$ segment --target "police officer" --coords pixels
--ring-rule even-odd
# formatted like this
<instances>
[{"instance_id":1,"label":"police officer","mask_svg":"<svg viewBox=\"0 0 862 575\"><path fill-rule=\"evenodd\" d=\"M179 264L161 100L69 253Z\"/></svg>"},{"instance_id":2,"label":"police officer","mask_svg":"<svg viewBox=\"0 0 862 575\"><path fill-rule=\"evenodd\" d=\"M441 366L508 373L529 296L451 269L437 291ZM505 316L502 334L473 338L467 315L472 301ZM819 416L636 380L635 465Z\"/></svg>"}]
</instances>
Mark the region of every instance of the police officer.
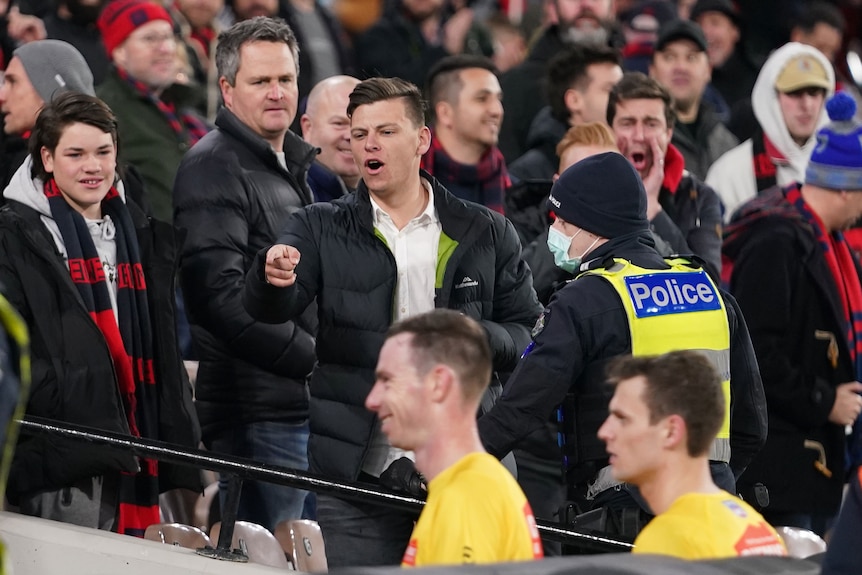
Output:
<instances>
[{"instance_id":1,"label":"police officer","mask_svg":"<svg viewBox=\"0 0 862 575\"><path fill-rule=\"evenodd\" d=\"M610 393L604 384L606 364L621 354L653 355L681 349L703 350L721 374L730 407L721 432L710 452L712 474L717 484L734 494L735 481L766 440L766 404L759 371L743 317L732 297L719 290L694 257L663 259L655 249L646 214L647 199L640 177L623 155L611 152L587 158L567 169L553 187L548 202L557 219L549 229L548 245L557 266L577 276L555 295L533 329L533 339L494 408L479 420L480 437L489 452L498 456L507 453L516 442L552 418L558 420L565 469L571 497L587 508L608 507L616 527L608 531L634 536L644 518L637 510L633 522L631 510L648 509L633 486L620 485L611 478L605 446L597 437L598 428L607 416Z\"/></svg>"}]
</instances>

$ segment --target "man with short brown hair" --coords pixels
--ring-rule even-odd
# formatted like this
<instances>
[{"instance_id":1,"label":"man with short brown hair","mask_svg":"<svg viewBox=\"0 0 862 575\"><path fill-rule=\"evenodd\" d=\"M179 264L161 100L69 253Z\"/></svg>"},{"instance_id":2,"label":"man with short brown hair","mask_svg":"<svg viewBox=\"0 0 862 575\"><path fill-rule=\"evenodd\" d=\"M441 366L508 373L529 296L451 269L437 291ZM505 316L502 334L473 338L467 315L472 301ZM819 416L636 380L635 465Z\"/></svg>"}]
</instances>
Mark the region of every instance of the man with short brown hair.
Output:
<instances>
[{"instance_id":1,"label":"man with short brown hair","mask_svg":"<svg viewBox=\"0 0 862 575\"><path fill-rule=\"evenodd\" d=\"M437 308L452 308L479 322L488 337L495 371L511 371L529 340L529 328L540 312L529 270L521 258L517 235L507 219L483 206L458 199L435 180L419 172L420 159L430 146L430 130L425 126L422 96L416 86L398 78L372 78L361 83L351 92L349 107L351 148L362 178L356 192L329 203L315 203L289 217L276 244L259 252L246 279L242 301L252 317L274 324L300 315L316 298L318 305L317 363L311 377L309 460L311 471L341 481L359 481L424 495L421 489L410 491L410 482L396 479L416 477L408 454L390 445L376 417L363 406L375 380L373 368L391 323ZM327 541L327 556L330 566L398 564L402 560L415 519L413 515L319 493L317 517ZM491 387L499 394L501 387L496 378Z\"/></svg>"},{"instance_id":2,"label":"man with short brown hair","mask_svg":"<svg viewBox=\"0 0 862 575\"><path fill-rule=\"evenodd\" d=\"M782 542L773 528L750 506L732 494L719 488L711 476L708 456L711 443L721 429L727 402L721 384L721 378L713 365L701 351L682 350L656 356L619 358L610 365L608 377L615 390L609 404L609 415L598 431L599 438L606 443L611 470L615 479L635 485L656 515L635 539L634 553L669 555L687 559L702 559L758 555L787 555Z\"/></svg>"}]
</instances>

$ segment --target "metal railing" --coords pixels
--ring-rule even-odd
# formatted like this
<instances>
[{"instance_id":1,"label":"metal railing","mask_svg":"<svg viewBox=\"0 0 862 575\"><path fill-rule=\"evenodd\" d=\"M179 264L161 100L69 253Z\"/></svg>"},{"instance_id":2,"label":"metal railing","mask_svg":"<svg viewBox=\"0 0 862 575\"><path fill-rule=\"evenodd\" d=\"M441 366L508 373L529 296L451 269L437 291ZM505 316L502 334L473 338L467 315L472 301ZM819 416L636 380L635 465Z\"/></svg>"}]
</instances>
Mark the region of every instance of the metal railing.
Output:
<instances>
[{"instance_id":1,"label":"metal railing","mask_svg":"<svg viewBox=\"0 0 862 575\"><path fill-rule=\"evenodd\" d=\"M306 472L257 462L233 456L177 446L173 444L30 416L20 421L20 433L29 435L46 434L103 446L166 462L208 470L231 476L222 513L222 523L216 550L208 555L228 560L241 560L231 549L231 545L243 480L252 479L377 504L419 514L425 501L383 490L371 485L339 482ZM541 536L589 552L601 553L631 551L632 543L567 528L563 525L537 520Z\"/></svg>"}]
</instances>

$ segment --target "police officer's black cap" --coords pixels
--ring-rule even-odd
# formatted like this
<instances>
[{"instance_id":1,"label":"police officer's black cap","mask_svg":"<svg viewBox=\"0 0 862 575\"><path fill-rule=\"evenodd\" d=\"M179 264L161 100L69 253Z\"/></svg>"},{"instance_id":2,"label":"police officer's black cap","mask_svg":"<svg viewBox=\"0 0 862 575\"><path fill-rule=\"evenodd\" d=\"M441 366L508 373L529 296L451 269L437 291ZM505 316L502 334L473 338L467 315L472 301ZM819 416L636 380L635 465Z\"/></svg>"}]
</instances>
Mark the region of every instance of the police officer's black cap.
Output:
<instances>
[{"instance_id":1,"label":"police officer's black cap","mask_svg":"<svg viewBox=\"0 0 862 575\"><path fill-rule=\"evenodd\" d=\"M589 157L569 167L553 186L548 201L548 209L567 222L601 237L610 239L633 233L646 231L650 228L646 215L647 199L641 178L627 159L619 153L609 152Z\"/></svg>"}]
</instances>

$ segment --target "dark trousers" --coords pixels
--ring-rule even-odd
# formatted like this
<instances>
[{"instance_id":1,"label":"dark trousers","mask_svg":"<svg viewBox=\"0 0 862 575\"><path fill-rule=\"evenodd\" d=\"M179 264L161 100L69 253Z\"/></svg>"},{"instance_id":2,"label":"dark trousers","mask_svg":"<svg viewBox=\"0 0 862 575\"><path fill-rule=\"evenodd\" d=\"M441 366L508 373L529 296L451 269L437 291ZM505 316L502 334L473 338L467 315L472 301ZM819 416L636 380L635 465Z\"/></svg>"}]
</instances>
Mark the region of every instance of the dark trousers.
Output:
<instances>
[{"instance_id":1,"label":"dark trousers","mask_svg":"<svg viewBox=\"0 0 862 575\"><path fill-rule=\"evenodd\" d=\"M332 568L354 566L400 565L418 516L389 508L378 504L347 500L320 493L317 496L317 516L325 542L328 567ZM359 480L375 481L377 479L363 476Z\"/></svg>"},{"instance_id":2,"label":"dark trousers","mask_svg":"<svg viewBox=\"0 0 862 575\"><path fill-rule=\"evenodd\" d=\"M518 475L517 479L529 502L534 515L538 519L556 523L563 523L566 518L560 517L560 510L565 505L566 495L566 488L562 476L560 459L552 460L539 458L526 451L515 450L515 457L517 464ZM545 557L561 556L561 546L559 542L542 539Z\"/></svg>"}]
</instances>

